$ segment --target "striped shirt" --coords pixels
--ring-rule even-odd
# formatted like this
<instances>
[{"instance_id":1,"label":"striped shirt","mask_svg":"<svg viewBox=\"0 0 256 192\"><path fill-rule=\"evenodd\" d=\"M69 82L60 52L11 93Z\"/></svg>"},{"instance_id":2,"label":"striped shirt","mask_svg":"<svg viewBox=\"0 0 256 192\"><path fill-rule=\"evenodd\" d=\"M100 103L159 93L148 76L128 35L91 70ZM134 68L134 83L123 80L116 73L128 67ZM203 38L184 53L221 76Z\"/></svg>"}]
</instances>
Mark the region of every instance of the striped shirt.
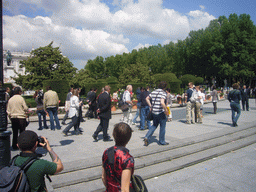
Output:
<instances>
[{"instance_id":1,"label":"striped shirt","mask_svg":"<svg viewBox=\"0 0 256 192\"><path fill-rule=\"evenodd\" d=\"M165 91L161 89L156 89L156 90L149 94L149 96L152 100L152 112L157 115L165 111L161 105L161 99L165 99L164 100L166 99L166 95L167 95Z\"/></svg>"}]
</instances>

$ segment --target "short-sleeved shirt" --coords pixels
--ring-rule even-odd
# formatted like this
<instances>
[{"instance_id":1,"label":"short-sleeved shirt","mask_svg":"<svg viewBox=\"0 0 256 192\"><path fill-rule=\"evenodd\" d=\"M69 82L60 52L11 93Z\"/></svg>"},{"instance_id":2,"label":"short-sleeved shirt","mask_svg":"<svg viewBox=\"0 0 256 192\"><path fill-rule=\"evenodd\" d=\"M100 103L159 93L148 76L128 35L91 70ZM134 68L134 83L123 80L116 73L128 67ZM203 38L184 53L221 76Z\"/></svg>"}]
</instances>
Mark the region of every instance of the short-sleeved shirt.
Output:
<instances>
[{"instance_id":1,"label":"short-sleeved shirt","mask_svg":"<svg viewBox=\"0 0 256 192\"><path fill-rule=\"evenodd\" d=\"M46 187L44 177L46 174L51 175L52 175L56 172L57 168L57 164L56 163L41 159L37 160L29 167L29 168L26 173L29 183L31 190L31 192L38 192L36 191L44 192L46 191ZM15 160L15 165L20 166L30 157L17 157L16 162Z\"/></svg>"},{"instance_id":2,"label":"short-sleeved shirt","mask_svg":"<svg viewBox=\"0 0 256 192\"><path fill-rule=\"evenodd\" d=\"M166 92L161 89L156 89L156 90L149 94L149 96L152 100L152 113L156 114L157 115L165 111L163 108L161 104L161 99L167 100L166 99L166 94L167 96Z\"/></svg>"},{"instance_id":3,"label":"short-sleeved shirt","mask_svg":"<svg viewBox=\"0 0 256 192\"><path fill-rule=\"evenodd\" d=\"M104 151L102 158L103 166L105 170L106 174L107 184L107 190L105 191L112 192L117 192L121 191L121 184L115 179L115 175L120 182L121 180L122 171L125 169L132 168L132 173L133 175L134 167L134 158L129 154L129 150L128 149L124 147L114 146L114 159L115 157L114 164L114 170L112 170L111 166L109 163L108 159L108 155L107 151L108 149ZM132 184L129 185L132 187ZM115 174L113 173L114 171L115 173Z\"/></svg>"},{"instance_id":4,"label":"short-sleeved shirt","mask_svg":"<svg viewBox=\"0 0 256 192\"><path fill-rule=\"evenodd\" d=\"M131 101L131 95L129 91L127 90L126 90L123 95L123 100L124 102L129 101Z\"/></svg>"}]
</instances>

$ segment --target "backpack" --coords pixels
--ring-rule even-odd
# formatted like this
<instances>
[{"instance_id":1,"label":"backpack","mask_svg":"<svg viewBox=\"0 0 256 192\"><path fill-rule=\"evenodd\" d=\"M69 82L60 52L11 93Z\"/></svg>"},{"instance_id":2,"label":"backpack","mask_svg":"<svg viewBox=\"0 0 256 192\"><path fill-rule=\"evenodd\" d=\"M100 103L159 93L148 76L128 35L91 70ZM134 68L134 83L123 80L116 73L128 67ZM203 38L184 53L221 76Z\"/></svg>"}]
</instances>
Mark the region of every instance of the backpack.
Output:
<instances>
[{"instance_id":1,"label":"backpack","mask_svg":"<svg viewBox=\"0 0 256 192\"><path fill-rule=\"evenodd\" d=\"M130 188L129 192L148 192L147 188L144 181L141 176L137 175L132 174L134 175L131 176L131 180L133 188ZM114 169L114 147L110 147L107 152L108 156L108 161L110 165L112 168L113 171ZM114 171L113 173L116 181L121 184L121 182L116 176Z\"/></svg>"},{"instance_id":2,"label":"backpack","mask_svg":"<svg viewBox=\"0 0 256 192\"><path fill-rule=\"evenodd\" d=\"M118 106L119 108L124 105L123 97L124 93L124 92L120 94L120 98L118 102Z\"/></svg>"},{"instance_id":3,"label":"backpack","mask_svg":"<svg viewBox=\"0 0 256 192\"><path fill-rule=\"evenodd\" d=\"M198 98L198 96L195 90L193 90L193 92L190 98L190 102L193 103L195 103Z\"/></svg>"},{"instance_id":4,"label":"backpack","mask_svg":"<svg viewBox=\"0 0 256 192\"><path fill-rule=\"evenodd\" d=\"M29 167L37 160L35 157L31 157L23 163L20 167L15 165L14 163L17 158L20 155L16 155L11 161L9 166L3 167L0 171L0 191L3 192L30 192L30 188L26 174L25 174Z\"/></svg>"}]
</instances>

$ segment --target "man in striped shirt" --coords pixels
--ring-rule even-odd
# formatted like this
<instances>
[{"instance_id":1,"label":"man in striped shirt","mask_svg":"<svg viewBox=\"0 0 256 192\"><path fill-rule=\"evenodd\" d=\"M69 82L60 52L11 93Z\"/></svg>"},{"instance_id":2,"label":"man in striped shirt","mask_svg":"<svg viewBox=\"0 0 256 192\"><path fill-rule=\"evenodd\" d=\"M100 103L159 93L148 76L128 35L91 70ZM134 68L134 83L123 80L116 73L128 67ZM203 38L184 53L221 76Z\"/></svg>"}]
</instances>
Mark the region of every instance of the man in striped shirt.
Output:
<instances>
[{"instance_id":1,"label":"man in striped shirt","mask_svg":"<svg viewBox=\"0 0 256 192\"><path fill-rule=\"evenodd\" d=\"M165 139L165 135L166 123L167 119L166 115L168 115L168 111L166 106L165 104L166 96L166 92L162 89L165 89L167 84L166 83L165 81L161 81L158 86L158 89L157 89L150 94L149 95L146 99L147 102L153 115L153 124L149 129L144 139L144 145L147 146L148 146L148 142L150 138L153 134L155 130L158 126L160 123L159 140L159 144L162 145L166 145L170 144L166 142ZM150 101L150 98L152 100L152 104Z\"/></svg>"}]
</instances>

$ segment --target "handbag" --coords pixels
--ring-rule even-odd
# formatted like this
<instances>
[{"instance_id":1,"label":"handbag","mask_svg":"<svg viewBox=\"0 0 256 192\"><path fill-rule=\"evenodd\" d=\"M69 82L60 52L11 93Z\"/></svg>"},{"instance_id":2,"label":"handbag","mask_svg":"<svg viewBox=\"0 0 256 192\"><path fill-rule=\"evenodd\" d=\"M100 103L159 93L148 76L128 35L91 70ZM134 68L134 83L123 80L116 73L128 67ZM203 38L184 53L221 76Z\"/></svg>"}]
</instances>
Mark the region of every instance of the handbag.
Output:
<instances>
[{"instance_id":1,"label":"handbag","mask_svg":"<svg viewBox=\"0 0 256 192\"><path fill-rule=\"evenodd\" d=\"M153 119L153 115L152 110L150 110L147 116L147 120L152 121ZM153 104L152 104L151 108L153 108L154 105L157 97L160 92L159 91L155 99Z\"/></svg>"},{"instance_id":2,"label":"handbag","mask_svg":"<svg viewBox=\"0 0 256 192\"><path fill-rule=\"evenodd\" d=\"M123 112L130 110L129 109L129 105L125 103L126 104L124 104L120 107Z\"/></svg>"}]
</instances>

